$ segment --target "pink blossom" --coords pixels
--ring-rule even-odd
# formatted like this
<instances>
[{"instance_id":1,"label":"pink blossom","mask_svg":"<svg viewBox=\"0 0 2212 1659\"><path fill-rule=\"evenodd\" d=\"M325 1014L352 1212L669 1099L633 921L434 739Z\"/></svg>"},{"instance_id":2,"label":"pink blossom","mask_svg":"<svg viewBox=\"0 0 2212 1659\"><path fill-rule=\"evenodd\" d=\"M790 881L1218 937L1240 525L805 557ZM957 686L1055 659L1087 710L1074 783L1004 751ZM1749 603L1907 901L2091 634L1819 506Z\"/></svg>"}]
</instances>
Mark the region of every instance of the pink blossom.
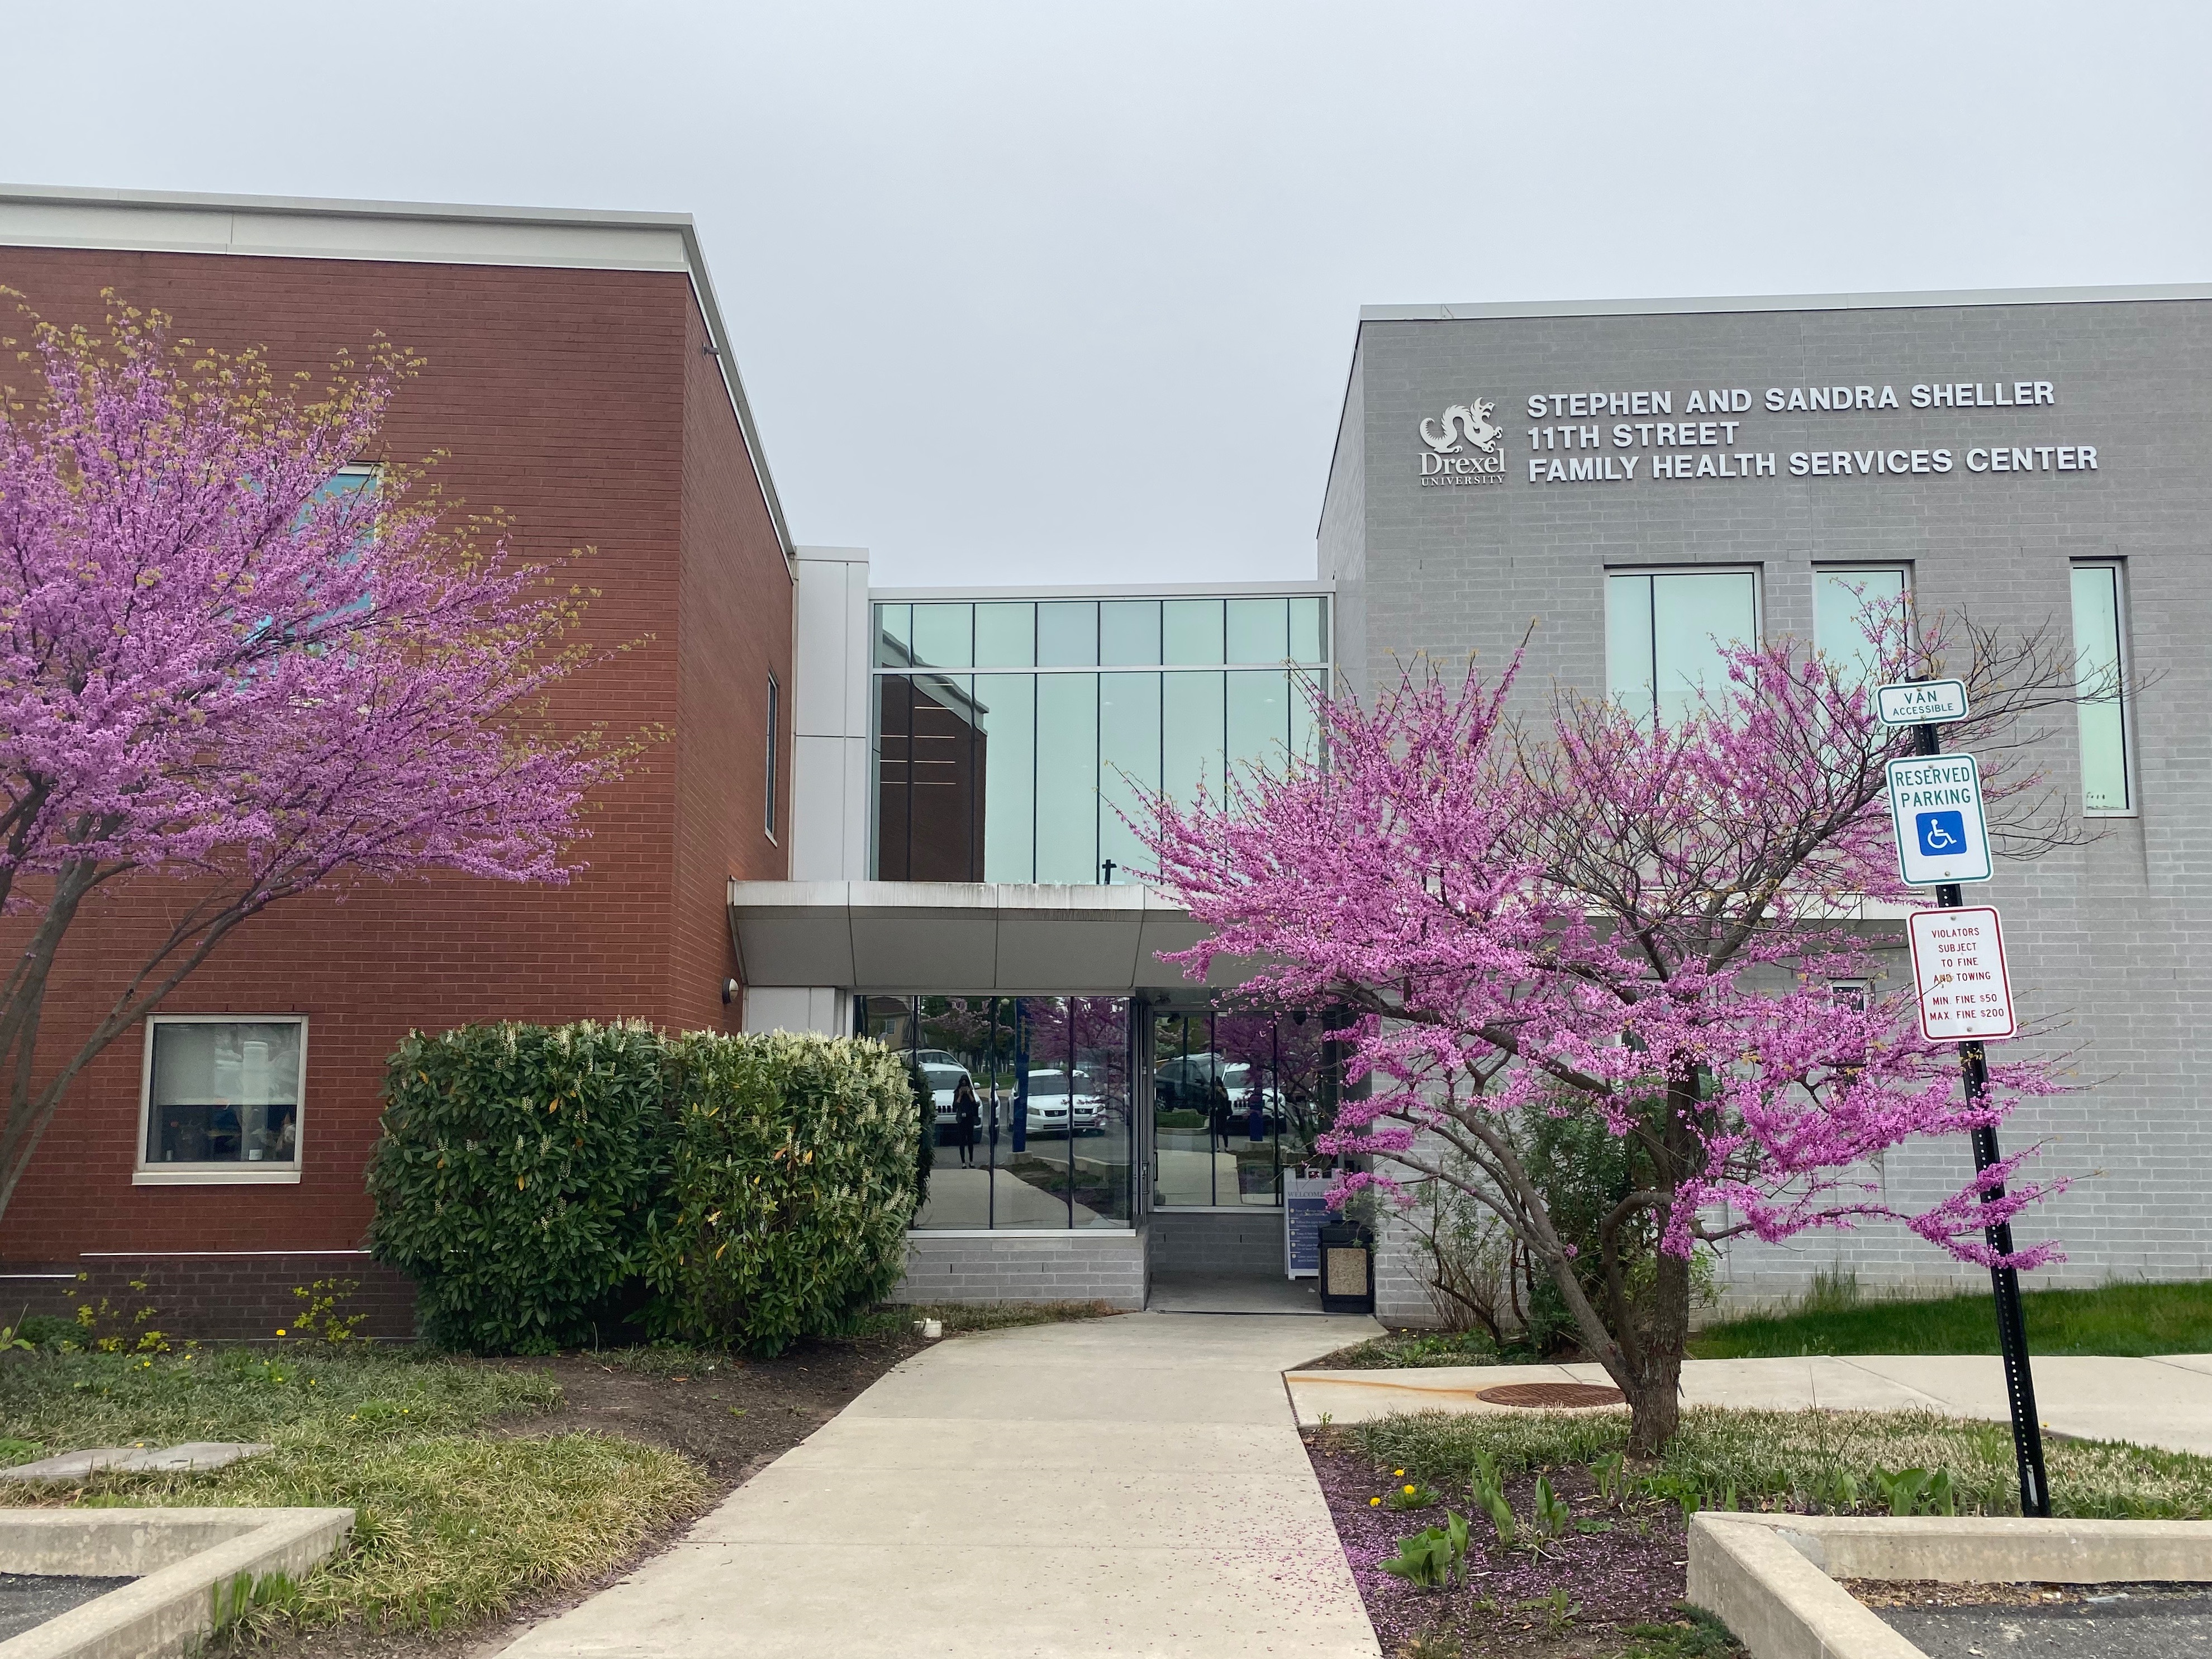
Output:
<instances>
[{"instance_id":1,"label":"pink blossom","mask_svg":"<svg viewBox=\"0 0 2212 1659\"><path fill-rule=\"evenodd\" d=\"M312 888L442 868L501 881L565 882L586 789L617 775L619 751L550 726L541 702L575 663L560 639L579 609L573 590L477 538L445 528L435 499L400 467L334 489L339 469L378 450L377 428L409 364L389 350L312 403L280 391L258 353L224 357L171 341L161 319L119 310L106 338L40 325L33 346L44 398L0 408L0 902L29 936L0 1000L0 1048L14 1080L0 1149L2 1208L70 1078L114 1036L153 1008L232 930L271 903ZM185 882L174 932L114 993L91 1037L30 1082L47 968L82 903L125 874Z\"/></svg>"},{"instance_id":2,"label":"pink blossom","mask_svg":"<svg viewBox=\"0 0 2212 1659\"><path fill-rule=\"evenodd\" d=\"M1509 719L1520 660L1495 680L1409 672L1372 704L1316 702L1322 758L1238 779L1188 809L1163 799L1143 832L1158 865L1152 879L1209 927L1206 941L1176 957L1194 978L1223 956L1263 962L1243 992L1277 1005L1337 1006L1356 1012L1341 1032L1368 1097L1346 1100L1322 1150L1376 1161L1339 1183L1338 1196L1441 1175L1447 1149L1513 1184L1503 1127L1516 1113L1588 1114L1650 1146L1661 1246L1686 1255L1697 1241L1748 1233L1770 1241L1877 1218L1897 1219L1961 1261L1992 1260L1980 1233L2065 1184L2021 1182L2012 1158L2002 1202L1984 1202L1979 1179L1923 1212L1892 1208L1871 1174L1873 1161L1910 1139L2001 1123L2021 1098L2058 1088L2051 1063L2032 1057L1993 1068L1988 1097L1969 1107L1954 1048L1921 1037L1911 987L1887 988L1862 1010L1831 994L1830 981L1875 979L1875 947L1902 943L1896 927L1855 921L1864 902L1905 902L1881 782L1884 763L1909 741L1876 720L1869 691L1827 659L1788 641L1725 652L1727 679L1693 714L1663 727L1610 705L1563 695L1541 725ZM1885 677L1929 672L1942 638L1875 606L1868 623ZM1984 765L1995 799L2019 799L2039 782L1999 756ZM2058 1258L2045 1242L2005 1258L2021 1268Z\"/></svg>"}]
</instances>

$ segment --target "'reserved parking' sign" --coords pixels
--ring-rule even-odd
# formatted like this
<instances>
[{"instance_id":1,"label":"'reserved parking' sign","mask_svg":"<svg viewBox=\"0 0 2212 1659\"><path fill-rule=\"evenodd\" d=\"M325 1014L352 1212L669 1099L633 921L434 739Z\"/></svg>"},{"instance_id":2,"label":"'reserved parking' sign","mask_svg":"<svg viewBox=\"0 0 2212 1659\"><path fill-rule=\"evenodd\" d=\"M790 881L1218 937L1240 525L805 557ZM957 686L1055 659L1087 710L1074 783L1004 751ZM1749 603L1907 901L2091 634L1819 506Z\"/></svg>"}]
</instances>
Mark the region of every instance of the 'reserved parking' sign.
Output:
<instances>
[{"instance_id":1,"label":"'reserved parking' sign","mask_svg":"<svg viewBox=\"0 0 2212 1659\"><path fill-rule=\"evenodd\" d=\"M1887 778L1899 852L1901 879L1911 886L1991 880L1993 871L1978 765L1972 755L1953 753L1892 760L1887 763Z\"/></svg>"}]
</instances>

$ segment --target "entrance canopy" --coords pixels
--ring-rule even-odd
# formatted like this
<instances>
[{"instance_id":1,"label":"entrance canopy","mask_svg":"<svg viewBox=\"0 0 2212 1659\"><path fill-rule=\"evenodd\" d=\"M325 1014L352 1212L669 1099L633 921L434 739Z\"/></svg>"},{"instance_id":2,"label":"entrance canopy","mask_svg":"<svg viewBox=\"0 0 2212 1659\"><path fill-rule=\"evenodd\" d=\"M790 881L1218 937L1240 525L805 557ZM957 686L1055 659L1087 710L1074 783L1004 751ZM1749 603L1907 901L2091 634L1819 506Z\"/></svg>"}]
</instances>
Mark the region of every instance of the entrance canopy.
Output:
<instances>
[{"instance_id":1,"label":"entrance canopy","mask_svg":"<svg viewBox=\"0 0 2212 1659\"><path fill-rule=\"evenodd\" d=\"M745 983L753 987L836 987L859 992L1125 995L1149 988L1194 990L1178 965L1158 958L1199 942L1205 930L1182 908L1140 885L885 882L732 882L727 891L731 923ZM1216 963L1208 986L1231 988L1251 975L1252 962L1224 958Z\"/></svg>"}]
</instances>

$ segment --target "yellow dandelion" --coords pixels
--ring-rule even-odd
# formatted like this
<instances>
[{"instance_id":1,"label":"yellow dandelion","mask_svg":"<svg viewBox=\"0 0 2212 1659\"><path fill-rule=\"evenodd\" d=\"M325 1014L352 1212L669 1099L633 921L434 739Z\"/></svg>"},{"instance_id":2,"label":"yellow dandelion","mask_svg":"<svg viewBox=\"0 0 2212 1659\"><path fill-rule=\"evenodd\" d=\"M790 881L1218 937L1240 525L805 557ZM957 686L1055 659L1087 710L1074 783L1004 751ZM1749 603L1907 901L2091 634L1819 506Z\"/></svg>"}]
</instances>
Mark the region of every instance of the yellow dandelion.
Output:
<instances>
[{"instance_id":1,"label":"yellow dandelion","mask_svg":"<svg viewBox=\"0 0 2212 1659\"><path fill-rule=\"evenodd\" d=\"M1406 1472L1403 1468L1398 1468L1394 1470L1394 1475L1402 1478Z\"/></svg>"},{"instance_id":2,"label":"yellow dandelion","mask_svg":"<svg viewBox=\"0 0 2212 1659\"><path fill-rule=\"evenodd\" d=\"M1417 1489L1413 1484L1407 1484L1402 1487L1403 1494L1409 1497L1415 1495Z\"/></svg>"},{"instance_id":3,"label":"yellow dandelion","mask_svg":"<svg viewBox=\"0 0 2212 1659\"><path fill-rule=\"evenodd\" d=\"M275 1334L277 1337L282 1338L286 1336L287 1331L282 1328L278 1328Z\"/></svg>"},{"instance_id":4,"label":"yellow dandelion","mask_svg":"<svg viewBox=\"0 0 2212 1659\"><path fill-rule=\"evenodd\" d=\"M1379 1496L1371 1498L1370 1501L1371 1506L1379 1506L1382 1499Z\"/></svg>"}]
</instances>

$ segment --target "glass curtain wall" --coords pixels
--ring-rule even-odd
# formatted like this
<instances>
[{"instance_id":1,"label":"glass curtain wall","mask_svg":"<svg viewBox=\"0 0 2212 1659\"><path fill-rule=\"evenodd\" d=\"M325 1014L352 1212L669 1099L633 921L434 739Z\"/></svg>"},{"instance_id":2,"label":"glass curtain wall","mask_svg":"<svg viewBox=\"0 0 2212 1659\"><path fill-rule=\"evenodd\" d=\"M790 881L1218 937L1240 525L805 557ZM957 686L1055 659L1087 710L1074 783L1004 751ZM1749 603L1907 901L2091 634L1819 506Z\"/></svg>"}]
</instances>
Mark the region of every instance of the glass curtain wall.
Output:
<instances>
[{"instance_id":1,"label":"glass curtain wall","mask_svg":"<svg viewBox=\"0 0 2212 1659\"><path fill-rule=\"evenodd\" d=\"M1153 790L1188 804L1203 789L1217 796L1234 768L1280 766L1286 753L1313 754L1316 738L1306 687L1328 692L1330 657L1326 597L1278 597L883 603L877 606L874 868L878 878L1085 884L1114 880L1145 858L1129 823Z\"/></svg>"},{"instance_id":2,"label":"glass curtain wall","mask_svg":"<svg viewBox=\"0 0 2212 1659\"><path fill-rule=\"evenodd\" d=\"M1334 1120L1335 1064L1322 1037L1322 1017L1199 1010L1157 1012L1152 1016L1154 1073L1153 1204L1157 1207L1280 1206L1284 1170L1316 1161L1313 1141Z\"/></svg>"},{"instance_id":3,"label":"glass curtain wall","mask_svg":"<svg viewBox=\"0 0 2212 1659\"><path fill-rule=\"evenodd\" d=\"M902 1052L930 1097L934 1126L933 1158L927 1199L914 1224L919 1230L1042 1230L1129 1226L1133 1211L1131 1003L1125 998L875 996L856 999L856 1029Z\"/></svg>"}]
</instances>

